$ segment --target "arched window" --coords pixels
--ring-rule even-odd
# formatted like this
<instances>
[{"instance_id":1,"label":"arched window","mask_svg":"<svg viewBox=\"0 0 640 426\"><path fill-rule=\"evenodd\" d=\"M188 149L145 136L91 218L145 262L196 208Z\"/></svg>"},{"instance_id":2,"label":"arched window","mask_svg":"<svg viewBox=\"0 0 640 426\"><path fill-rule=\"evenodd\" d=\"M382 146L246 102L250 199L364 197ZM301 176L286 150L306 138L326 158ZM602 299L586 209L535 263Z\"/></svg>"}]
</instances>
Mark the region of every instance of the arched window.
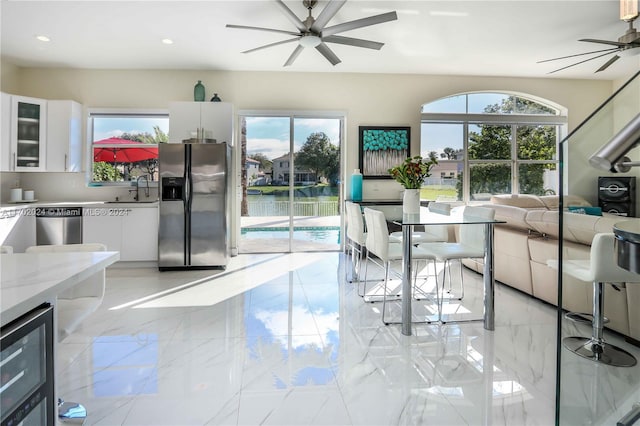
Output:
<instances>
[{"instance_id":1,"label":"arched window","mask_svg":"<svg viewBox=\"0 0 640 426\"><path fill-rule=\"evenodd\" d=\"M440 164L433 167L431 176L425 180L422 191L422 198L437 200L485 201L495 194L525 193L541 195L558 193L557 153L559 142L566 133L566 110L549 102L517 94L490 92L473 92L446 97L423 105L421 119L421 153L423 157L435 156Z\"/></svg>"}]
</instances>

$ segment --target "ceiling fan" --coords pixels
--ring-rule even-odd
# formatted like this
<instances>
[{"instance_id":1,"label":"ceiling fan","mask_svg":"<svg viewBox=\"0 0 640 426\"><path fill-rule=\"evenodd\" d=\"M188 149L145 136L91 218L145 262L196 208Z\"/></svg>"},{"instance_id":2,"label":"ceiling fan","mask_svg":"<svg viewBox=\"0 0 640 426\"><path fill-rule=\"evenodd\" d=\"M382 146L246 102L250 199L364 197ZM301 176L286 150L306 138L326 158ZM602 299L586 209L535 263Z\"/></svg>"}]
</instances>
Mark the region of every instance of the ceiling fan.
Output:
<instances>
[{"instance_id":1,"label":"ceiling fan","mask_svg":"<svg viewBox=\"0 0 640 426\"><path fill-rule=\"evenodd\" d=\"M603 71L615 62L622 57L617 53L626 54L632 50L640 47L640 33L634 28L633 23L638 18L638 0L620 0L620 19L624 21L628 22L629 26L625 34L619 37L617 41L594 39L581 39L577 41L603 44L615 47L571 55L549 59L539 61L536 63L541 63L564 59L586 55L600 53L599 55L559 68L548 73L550 74L611 54L616 54L607 60L602 66L595 71L595 73Z\"/></svg>"},{"instance_id":2,"label":"ceiling fan","mask_svg":"<svg viewBox=\"0 0 640 426\"><path fill-rule=\"evenodd\" d=\"M318 0L303 0L303 4L308 10L308 17L302 22L282 0L274 0L276 4L293 24L298 31L292 31L260 27L227 24L226 28L247 29L280 33L294 36L292 38L251 49L241 53L248 53L283 44L297 42L298 44L283 66L291 66L305 47L314 47L333 65L342 62L325 43L333 43L371 49L380 50L384 43L337 35L336 34L355 29L395 20L398 18L395 11L342 23L327 27L328 23L346 2L346 0L330 0L316 19L312 15L312 11Z\"/></svg>"}]
</instances>

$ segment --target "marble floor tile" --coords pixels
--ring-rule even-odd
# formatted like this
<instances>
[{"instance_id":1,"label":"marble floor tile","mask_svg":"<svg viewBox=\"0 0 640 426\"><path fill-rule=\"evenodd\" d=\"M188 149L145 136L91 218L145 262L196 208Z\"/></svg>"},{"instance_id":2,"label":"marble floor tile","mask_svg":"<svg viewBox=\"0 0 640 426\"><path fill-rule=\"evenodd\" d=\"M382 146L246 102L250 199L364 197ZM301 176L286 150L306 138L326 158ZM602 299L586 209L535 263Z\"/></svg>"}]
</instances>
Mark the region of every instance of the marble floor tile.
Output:
<instances>
[{"instance_id":1,"label":"marble floor tile","mask_svg":"<svg viewBox=\"0 0 640 426\"><path fill-rule=\"evenodd\" d=\"M486 333L481 323L413 324L413 336L402 336L399 326L381 324L381 303L366 303L357 295L356 284L346 281L347 259L343 253L242 254L233 258L225 270L160 272L152 268L108 268L104 304L74 333L60 343L56 365L58 393L66 399L84 403L89 413L86 425L439 425L550 425L554 422L556 309L499 284L496 290L496 331ZM444 303L460 315L482 315L481 276L465 269L465 299ZM413 301L415 319L437 312L433 300ZM389 303L389 316L399 318L399 304ZM372 282L383 277L373 266L369 271ZM626 378L614 376L608 386L619 386Z\"/></svg>"}]
</instances>

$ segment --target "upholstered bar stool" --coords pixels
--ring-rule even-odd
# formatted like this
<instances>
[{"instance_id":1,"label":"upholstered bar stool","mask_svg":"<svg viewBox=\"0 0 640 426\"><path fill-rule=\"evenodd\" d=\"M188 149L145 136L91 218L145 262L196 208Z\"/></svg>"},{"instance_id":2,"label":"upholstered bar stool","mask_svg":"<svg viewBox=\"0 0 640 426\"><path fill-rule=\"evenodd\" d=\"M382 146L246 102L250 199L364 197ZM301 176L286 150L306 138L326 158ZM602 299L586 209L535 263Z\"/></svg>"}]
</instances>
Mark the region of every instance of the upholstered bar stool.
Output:
<instances>
[{"instance_id":1,"label":"upholstered bar stool","mask_svg":"<svg viewBox=\"0 0 640 426\"><path fill-rule=\"evenodd\" d=\"M591 247L589 260L568 260L563 262L563 272L581 281L593 283L593 307L592 336L588 337L571 336L563 339L564 346L571 351L585 358L608 365L624 367L634 366L637 362L636 358L628 352L616 346L606 343L603 336L604 316L604 283L640 282L640 275L626 270L618 266L615 257L614 241L615 237L613 233L601 233L594 236Z\"/></svg>"}]
</instances>

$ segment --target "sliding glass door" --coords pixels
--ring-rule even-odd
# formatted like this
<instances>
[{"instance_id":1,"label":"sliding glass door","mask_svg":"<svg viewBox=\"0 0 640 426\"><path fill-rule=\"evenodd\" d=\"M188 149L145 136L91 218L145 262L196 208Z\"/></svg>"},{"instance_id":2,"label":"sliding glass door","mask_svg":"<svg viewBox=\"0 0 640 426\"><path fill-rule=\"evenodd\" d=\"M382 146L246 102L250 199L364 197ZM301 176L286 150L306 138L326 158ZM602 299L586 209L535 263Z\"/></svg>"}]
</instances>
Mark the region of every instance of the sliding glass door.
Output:
<instances>
[{"instance_id":1,"label":"sliding glass door","mask_svg":"<svg viewBox=\"0 0 640 426\"><path fill-rule=\"evenodd\" d=\"M340 159L343 119L338 116L308 116L296 114L280 115L246 113L241 115L242 179L243 195L241 207L239 253L252 253L308 251L334 251L340 249Z\"/></svg>"}]
</instances>

